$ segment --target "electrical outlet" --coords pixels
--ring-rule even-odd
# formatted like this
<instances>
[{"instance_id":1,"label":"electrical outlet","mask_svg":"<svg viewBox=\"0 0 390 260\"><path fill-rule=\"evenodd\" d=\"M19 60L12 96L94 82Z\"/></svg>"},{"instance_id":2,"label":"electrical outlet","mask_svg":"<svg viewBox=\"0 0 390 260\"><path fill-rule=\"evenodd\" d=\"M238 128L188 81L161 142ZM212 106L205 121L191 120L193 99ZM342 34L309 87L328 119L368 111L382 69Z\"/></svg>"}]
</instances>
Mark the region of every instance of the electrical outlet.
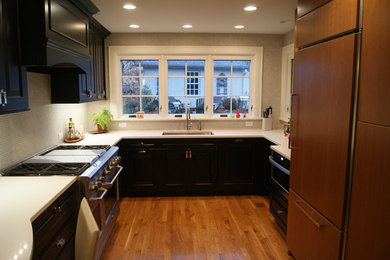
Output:
<instances>
[{"instance_id":1,"label":"electrical outlet","mask_svg":"<svg viewBox=\"0 0 390 260\"><path fill-rule=\"evenodd\" d=\"M63 138L63 132L59 132L58 135L58 139L62 140Z\"/></svg>"},{"instance_id":2,"label":"electrical outlet","mask_svg":"<svg viewBox=\"0 0 390 260\"><path fill-rule=\"evenodd\" d=\"M253 122L251 121L247 121L246 123L245 121L245 126L250 127L251 127L253 126Z\"/></svg>"},{"instance_id":3,"label":"electrical outlet","mask_svg":"<svg viewBox=\"0 0 390 260\"><path fill-rule=\"evenodd\" d=\"M119 124L119 128L126 128L127 127L127 123L126 122L122 122L120 123Z\"/></svg>"}]
</instances>

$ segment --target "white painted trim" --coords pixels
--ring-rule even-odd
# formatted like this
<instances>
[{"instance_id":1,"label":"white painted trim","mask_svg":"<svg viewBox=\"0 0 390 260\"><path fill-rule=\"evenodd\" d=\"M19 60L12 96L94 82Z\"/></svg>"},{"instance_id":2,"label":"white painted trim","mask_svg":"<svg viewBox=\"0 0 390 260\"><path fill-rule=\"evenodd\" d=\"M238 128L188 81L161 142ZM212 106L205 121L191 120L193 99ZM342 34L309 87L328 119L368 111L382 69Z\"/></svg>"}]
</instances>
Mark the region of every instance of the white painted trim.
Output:
<instances>
[{"instance_id":1,"label":"white painted trim","mask_svg":"<svg viewBox=\"0 0 390 260\"><path fill-rule=\"evenodd\" d=\"M159 69L164 73L160 73L159 86L167 86L167 69L164 61L168 59L206 59L205 72L205 89L205 104L208 108L204 115L190 115L196 118L220 118L219 115L213 115L212 109L213 95L213 78L212 59L219 59L239 60L246 59L251 60L250 77L250 98L248 118L261 118L260 112L262 96L263 51L263 47L224 46L109 46L108 49L108 72L110 91L110 107L115 119L129 119L122 115L121 86L121 76L120 59L159 59ZM151 115L145 115L146 118L164 119L173 115L169 115L166 104L168 100L166 87L160 87L160 102L163 106L159 116Z\"/></svg>"},{"instance_id":2,"label":"white painted trim","mask_svg":"<svg viewBox=\"0 0 390 260\"><path fill-rule=\"evenodd\" d=\"M282 63L281 86L281 99L280 118L279 118L281 121L288 122L290 117L291 93L291 70L293 69L291 65L291 61L294 57L294 44L290 44L285 46L282 48Z\"/></svg>"}]
</instances>

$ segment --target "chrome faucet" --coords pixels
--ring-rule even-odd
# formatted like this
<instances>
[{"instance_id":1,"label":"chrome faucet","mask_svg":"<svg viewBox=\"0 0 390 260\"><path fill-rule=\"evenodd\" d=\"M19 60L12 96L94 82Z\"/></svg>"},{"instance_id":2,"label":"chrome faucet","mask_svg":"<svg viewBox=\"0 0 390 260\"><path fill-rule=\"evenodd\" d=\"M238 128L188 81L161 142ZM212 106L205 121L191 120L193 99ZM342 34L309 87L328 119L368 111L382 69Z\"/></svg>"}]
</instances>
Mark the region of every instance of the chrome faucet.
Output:
<instances>
[{"instance_id":1,"label":"chrome faucet","mask_svg":"<svg viewBox=\"0 0 390 260\"><path fill-rule=\"evenodd\" d=\"M192 125L192 123L190 121L191 118L190 113L190 108L188 104L186 107L186 129L187 131L191 129Z\"/></svg>"}]
</instances>

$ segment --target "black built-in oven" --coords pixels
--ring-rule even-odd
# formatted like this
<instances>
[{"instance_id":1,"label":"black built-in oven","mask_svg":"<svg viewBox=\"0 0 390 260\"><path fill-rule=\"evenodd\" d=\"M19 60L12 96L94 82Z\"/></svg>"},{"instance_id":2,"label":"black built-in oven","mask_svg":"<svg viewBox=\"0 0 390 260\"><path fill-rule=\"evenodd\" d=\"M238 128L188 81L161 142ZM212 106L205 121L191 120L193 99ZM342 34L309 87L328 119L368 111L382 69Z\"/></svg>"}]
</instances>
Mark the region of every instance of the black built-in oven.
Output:
<instances>
[{"instance_id":1,"label":"black built-in oven","mask_svg":"<svg viewBox=\"0 0 390 260\"><path fill-rule=\"evenodd\" d=\"M287 226L287 215L289 191L290 164L290 161L285 157L272 150L269 157L269 161L271 165L270 170L270 211L275 216L275 220L285 233Z\"/></svg>"}]
</instances>

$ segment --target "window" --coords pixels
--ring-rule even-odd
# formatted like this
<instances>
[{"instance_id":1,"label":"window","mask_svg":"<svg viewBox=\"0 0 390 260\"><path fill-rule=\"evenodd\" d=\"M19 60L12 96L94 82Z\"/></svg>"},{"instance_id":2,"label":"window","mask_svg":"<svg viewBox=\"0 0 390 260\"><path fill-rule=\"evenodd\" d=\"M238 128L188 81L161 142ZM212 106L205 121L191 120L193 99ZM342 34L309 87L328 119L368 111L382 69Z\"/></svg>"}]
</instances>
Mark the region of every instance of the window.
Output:
<instances>
[{"instance_id":1,"label":"window","mask_svg":"<svg viewBox=\"0 0 390 260\"><path fill-rule=\"evenodd\" d=\"M125 120L140 111L145 112L145 119L182 120L187 106L194 118L218 120L224 120L237 112L247 114L247 118L261 119L261 102L263 62L263 47L233 46L109 46L109 88L110 107L115 119Z\"/></svg>"},{"instance_id":2,"label":"window","mask_svg":"<svg viewBox=\"0 0 390 260\"><path fill-rule=\"evenodd\" d=\"M168 70L168 114L181 114L185 113L187 107L189 107L191 113L196 114L204 114L204 103L205 95L204 74L205 60L167 60Z\"/></svg>"},{"instance_id":3,"label":"window","mask_svg":"<svg viewBox=\"0 0 390 260\"><path fill-rule=\"evenodd\" d=\"M214 114L220 114L243 113L247 114L249 111L249 101L250 79L250 60L214 60L214 87L213 110Z\"/></svg>"},{"instance_id":4,"label":"window","mask_svg":"<svg viewBox=\"0 0 390 260\"><path fill-rule=\"evenodd\" d=\"M143 112L146 114L159 114L159 73L158 60L121 60L121 64L122 98L123 114L134 114L138 112Z\"/></svg>"}]
</instances>

